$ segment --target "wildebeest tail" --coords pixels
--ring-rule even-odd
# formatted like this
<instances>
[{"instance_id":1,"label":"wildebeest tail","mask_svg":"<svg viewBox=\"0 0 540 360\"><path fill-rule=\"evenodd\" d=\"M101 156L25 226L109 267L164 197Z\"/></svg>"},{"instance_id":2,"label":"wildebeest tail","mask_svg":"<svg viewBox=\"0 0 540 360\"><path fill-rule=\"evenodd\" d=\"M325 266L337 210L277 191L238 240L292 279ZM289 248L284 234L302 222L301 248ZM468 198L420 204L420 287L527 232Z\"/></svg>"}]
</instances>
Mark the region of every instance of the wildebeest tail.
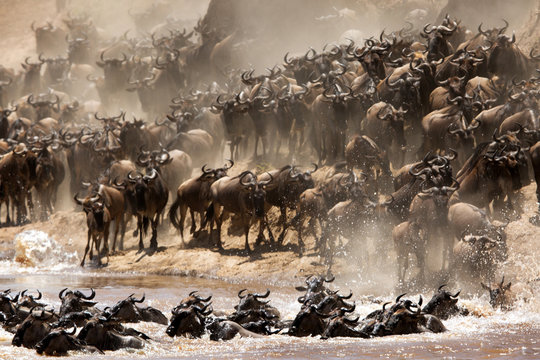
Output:
<instances>
[{"instance_id":1,"label":"wildebeest tail","mask_svg":"<svg viewBox=\"0 0 540 360\"><path fill-rule=\"evenodd\" d=\"M178 209L180 205L180 197L177 196L176 200L174 202L171 206L168 213L168 216L171 223L176 229L179 229L180 227L178 216Z\"/></svg>"}]
</instances>

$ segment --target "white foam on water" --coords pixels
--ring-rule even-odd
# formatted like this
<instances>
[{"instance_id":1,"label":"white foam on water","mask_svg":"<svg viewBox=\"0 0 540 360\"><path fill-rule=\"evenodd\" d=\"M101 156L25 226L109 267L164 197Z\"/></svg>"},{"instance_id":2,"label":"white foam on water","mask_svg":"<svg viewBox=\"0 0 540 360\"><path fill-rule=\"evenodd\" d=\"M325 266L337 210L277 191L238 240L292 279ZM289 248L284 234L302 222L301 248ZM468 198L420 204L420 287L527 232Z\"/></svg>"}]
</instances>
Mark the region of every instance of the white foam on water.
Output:
<instances>
[{"instance_id":1,"label":"white foam on water","mask_svg":"<svg viewBox=\"0 0 540 360\"><path fill-rule=\"evenodd\" d=\"M74 268L78 266L79 260L77 252L69 252L45 232L34 230L28 230L20 233L15 236L14 243L15 252L12 259L0 261L0 268L4 274L15 273L56 272L70 268Z\"/></svg>"}]
</instances>

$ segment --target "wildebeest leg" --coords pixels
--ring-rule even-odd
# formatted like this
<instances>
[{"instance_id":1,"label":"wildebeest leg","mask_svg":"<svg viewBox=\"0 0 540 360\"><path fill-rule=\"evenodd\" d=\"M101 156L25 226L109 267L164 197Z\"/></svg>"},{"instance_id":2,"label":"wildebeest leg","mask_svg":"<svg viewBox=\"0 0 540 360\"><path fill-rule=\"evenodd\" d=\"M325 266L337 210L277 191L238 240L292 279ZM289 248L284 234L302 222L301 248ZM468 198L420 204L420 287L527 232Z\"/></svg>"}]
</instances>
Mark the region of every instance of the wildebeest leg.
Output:
<instances>
[{"instance_id":1,"label":"wildebeest leg","mask_svg":"<svg viewBox=\"0 0 540 360\"><path fill-rule=\"evenodd\" d=\"M277 158L279 154L279 151L281 147L281 134L278 133L275 146L276 146L275 151L275 157Z\"/></svg>"},{"instance_id":2,"label":"wildebeest leg","mask_svg":"<svg viewBox=\"0 0 540 360\"><path fill-rule=\"evenodd\" d=\"M448 271L451 269L451 265L453 262L453 253L454 241L454 237L447 232L441 234L443 237L444 250L443 265L442 270L444 271Z\"/></svg>"},{"instance_id":3,"label":"wildebeest leg","mask_svg":"<svg viewBox=\"0 0 540 360\"><path fill-rule=\"evenodd\" d=\"M405 274L408 267L408 260L409 254L407 253L405 254L398 252L397 257L397 273L398 283L399 287L404 285Z\"/></svg>"},{"instance_id":4,"label":"wildebeest leg","mask_svg":"<svg viewBox=\"0 0 540 360\"><path fill-rule=\"evenodd\" d=\"M28 206L29 211L30 219L35 219L34 205L32 196L31 189L30 189L26 191L25 190L27 199L26 199ZM28 219L26 215L27 215L26 208L24 204L24 191L21 197L21 202L23 208L24 206L24 213L22 221L23 223L27 221ZM42 207L44 206L42 203Z\"/></svg>"},{"instance_id":5,"label":"wildebeest leg","mask_svg":"<svg viewBox=\"0 0 540 360\"><path fill-rule=\"evenodd\" d=\"M261 137L257 134L255 134L255 143L254 148L253 159L256 159L257 157L257 150L259 141L259 137Z\"/></svg>"},{"instance_id":6,"label":"wildebeest leg","mask_svg":"<svg viewBox=\"0 0 540 360\"><path fill-rule=\"evenodd\" d=\"M304 243L302 239L302 230L304 219L304 218L301 211L298 211L294 218L291 221L289 225L290 226L294 227L294 228L297 232L298 236L299 254L301 256L303 252L305 244Z\"/></svg>"},{"instance_id":7,"label":"wildebeest leg","mask_svg":"<svg viewBox=\"0 0 540 360\"><path fill-rule=\"evenodd\" d=\"M203 213L199 213L200 222L199 229L195 231L194 236L197 237L199 236L199 234L203 229L206 225L204 222L204 215Z\"/></svg>"},{"instance_id":8,"label":"wildebeest leg","mask_svg":"<svg viewBox=\"0 0 540 360\"><path fill-rule=\"evenodd\" d=\"M256 245L260 245L261 243L265 241L264 232L263 234L265 224L264 219L259 219L259 231L258 235L256 239ZM249 220L248 221L249 223Z\"/></svg>"},{"instance_id":9,"label":"wildebeest leg","mask_svg":"<svg viewBox=\"0 0 540 360\"><path fill-rule=\"evenodd\" d=\"M103 254L106 255L107 259L107 265L109 262L109 245L108 247L109 230L110 226L105 226L104 230L103 245L102 250L100 254L100 259Z\"/></svg>"},{"instance_id":10,"label":"wildebeest leg","mask_svg":"<svg viewBox=\"0 0 540 360\"><path fill-rule=\"evenodd\" d=\"M97 255L97 261L98 265L101 265L101 253L100 249L101 243L101 236L100 234L96 235L94 233L93 238L94 245Z\"/></svg>"},{"instance_id":11,"label":"wildebeest leg","mask_svg":"<svg viewBox=\"0 0 540 360\"><path fill-rule=\"evenodd\" d=\"M113 244L112 249L113 253L115 252L116 246L117 237L119 232L120 227L124 225L122 225L123 219L123 215L120 215L114 220L115 224L115 231L113 240Z\"/></svg>"},{"instance_id":12,"label":"wildebeest leg","mask_svg":"<svg viewBox=\"0 0 540 360\"><path fill-rule=\"evenodd\" d=\"M229 141L228 142L230 153L230 159L234 161L235 160L237 160L234 157L234 152L235 142L234 138Z\"/></svg>"},{"instance_id":13,"label":"wildebeest leg","mask_svg":"<svg viewBox=\"0 0 540 360\"><path fill-rule=\"evenodd\" d=\"M143 238L143 216L141 215L137 215L137 229L139 233L139 251L141 251L144 249Z\"/></svg>"},{"instance_id":14,"label":"wildebeest leg","mask_svg":"<svg viewBox=\"0 0 540 360\"><path fill-rule=\"evenodd\" d=\"M535 176L536 178L537 188L536 192L538 209L537 208L537 213L532 216L529 220L532 225L539 226L540 224L540 170L539 172L538 170L539 174Z\"/></svg>"},{"instance_id":15,"label":"wildebeest leg","mask_svg":"<svg viewBox=\"0 0 540 360\"><path fill-rule=\"evenodd\" d=\"M179 229L181 237L182 243L185 244L183 232L184 230L184 224L187 211L187 207L185 204L181 204L180 207L180 214ZM193 222L193 212L190 208L190 211L192 219L192 224ZM191 231L190 229L190 233L193 233L192 229ZM193 224L192 227L193 229Z\"/></svg>"},{"instance_id":16,"label":"wildebeest leg","mask_svg":"<svg viewBox=\"0 0 540 360\"><path fill-rule=\"evenodd\" d=\"M150 243L150 248L155 249L153 250L157 249L158 246L157 241L157 229L159 222L159 218L160 220L161 213L156 213L152 222L152 235Z\"/></svg>"},{"instance_id":17,"label":"wildebeest leg","mask_svg":"<svg viewBox=\"0 0 540 360\"><path fill-rule=\"evenodd\" d=\"M8 195L6 195L6 201L5 199L6 207L6 219L5 224L6 226L10 226L11 225L10 212L10 199Z\"/></svg>"},{"instance_id":18,"label":"wildebeest leg","mask_svg":"<svg viewBox=\"0 0 540 360\"><path fill-rule=\"evenodd\" d=\"M190 208L191 221L190 234L192 234L194 233L196 229L195 214L194 210ZM181 207L181 212L182 210L187 211L182 208ZM185 217L185 212L183 216ZM182 218L182 213L181 215L181 220Z\"/></svg>"},{"instance_id":19,"label":"wildebeest leg","mask_svg":"<svg viewBox=\"0 0 540 360\"><path fill-rule=\"evenodd\" d=\"M426 249L426 245L428 241L428 236L430 236L421 230L419 237L415 243L416 244L415 249L415 253L419 270L418 278L422 285L425 280L425 263Z\"/></svg>"},{"instance_id":20,"label":"wildebeest leg","mask_svg":"<svg viewBox=\"0 0 540 360\"><path fill-rule=\"evenodd\" d=\"M247 253L251 253L251 248L250 250L248 239L249 236L250 222L251 221L250 217L243 215L242 218L244 228L245 238L245 250ZM258 237L257 236L256 244L258 244L261 236L262 236L264 240L264 236L262 234L263 229L263 225L261 221L260 225L260 229Z\"/></svg>"},{"instance_id":21,"label":"wildebeest leg","mask_svg":"<svg viewBox=\"0 0 540 360\"><path fill-rule=\"evenodd\" d=\"M83 267L85 263L85 259L88 252L90 249L90 254L92 254L92 252L90 248L91 235L91 231L89 228L88 231L87 243L82 261L80 266ZM92 255L90 255L90 260L92 257Z\"/></svg>"},{"instance_id":22,"label":"wildebeest leg","mask_svg":"<svg viewBox=\"0 0 540 360\"><path fill-rule=\"evenodd\" d=\"M218 205L214 204L214 213L213 217L216 224L217 238L217 246L219 250L223 249L221 241L221 229L224 217L227 211L223 210L220 215L221 208ZM211 234L212 232L212 223L211 221Z\"/></svg>"},{"instance_id":23,"label":"wildebeest leg","mask_svg":"<svg viewBox=\"0 0 540 360\"><path fill-rule=\"evenodd\" d=\"M130 220L131 216L132 215L124 214L122 216L122 222L121 235L119 245L119 249L120 251L124 250L124 238L126 230L127 224Z\"/></svg>"}]
</instances>

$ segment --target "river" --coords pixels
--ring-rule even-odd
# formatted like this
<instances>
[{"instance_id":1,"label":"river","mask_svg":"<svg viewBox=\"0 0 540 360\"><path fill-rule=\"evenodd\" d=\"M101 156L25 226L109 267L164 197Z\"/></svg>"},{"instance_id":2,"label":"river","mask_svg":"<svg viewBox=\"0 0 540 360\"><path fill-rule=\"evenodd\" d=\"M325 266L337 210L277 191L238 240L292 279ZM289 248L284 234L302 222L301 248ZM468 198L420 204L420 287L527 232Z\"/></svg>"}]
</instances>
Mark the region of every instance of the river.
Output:
<instances>
[{"instance_id":1,"label":"river","mask_svg":"<svg viewBox=\"0 0 540 360\"><path fill-rule=\"evenodd\" d=\"M105 359L121 359L144 358L162 359L181 358L193 359L208 358L254 359L267 358L298 358L313 359L346 358L378 359L383 358L408 358L413 359L436 358L458 359L481 358L540 359L540 315L536 299L518 303L514 310L507 312L494 311L489 307L486 296L479 297L462 295L462 303L474 312L476 316L456 317L444 322L449 331L441 334L419 334L369 339L354 339L346 338L322 340L318 337L310 338L295 338L277 334L263 339L236 338L227 342L212 342L206 336L201 339L171 338L165 334L165 326L151 323L130 324L135 328L148 334L152 339L143 350L126 350L111 352L98 356ZM169 316L172 308L192 290L198 290L202 296L212 295L214 310L230 311L237 302L237 292L243 288L263 292L269 287L271 304L278 308L285 319L293 319L300 307L296 300L299 295L292 283L276 282L268 286L256 282L239 284L216 279L189 277L109 273L102 271L82 269L77 264L76 254L69 254L51 239L45 242L41 239L41 250L35 250L38 246L35 239L40 233L33 233L23 241L19 241L17 250L0 252L0 290L10 289L14 292L27 289L31 292L38 288L43 294L43 300L58 309L60 302L58 296L59 291L65 287L84 290L94 287L99 308L109 306L133 293L138 297L145 294L147 300L143 303L159 309ZM365 293L365 287L356 280L345 281L338 276L331 288L352 289L356 305L356 313L361 317L380 307L379 301L390 300L388 295ZM0 329L0 359L30 359L38 356L34 350L10 346L12 334ZM96 355L73 352L72 358L95 359Z\"/></svg>"}]
</instances>

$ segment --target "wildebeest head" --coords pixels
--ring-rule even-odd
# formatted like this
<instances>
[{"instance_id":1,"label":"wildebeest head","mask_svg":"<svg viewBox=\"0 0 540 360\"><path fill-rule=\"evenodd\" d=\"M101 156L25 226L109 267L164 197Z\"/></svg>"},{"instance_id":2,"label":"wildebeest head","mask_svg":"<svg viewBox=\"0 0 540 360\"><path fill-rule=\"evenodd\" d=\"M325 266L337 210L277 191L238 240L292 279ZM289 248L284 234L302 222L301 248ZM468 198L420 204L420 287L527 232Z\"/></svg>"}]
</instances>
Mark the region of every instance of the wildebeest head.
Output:
<instances>
[{"instance_id":1,"label":"wildebeest head","mask_svg":"<svg viewBox=\"0 0 540 360\"><path fill-rule=\"evenodd\" d=\"M441 26L430 26L430 24L426 24L423 29L423 33L420 35L428 39L428 52L427 59L430 61L438 60L446 56L450 55L452 49L450 44L447 39L457 30L458 26L457 22L453 21L449 26L439 25Z\"/></svg>"},{"instance_id":2,"label":"wildebeest head","mask_svg":"<svg viewBox=\"0 0 540 360\"><path fill-rule=\"evenodd\" d=\"M143 321L156 322L162 324L167 324L167 319L159 310L149 307L142 308L136 305L138 303L142 303L145 299L145 294L139 299L134 298L132 294L125 299L118 302L109 312L112 319L123 322L136 322Z\"/></svg>"},{"instance_id":3,"label":"wildebeest head","mask_svg":"<svg viewBox=\"0 0 540 360\"><path fill-rule=\"evenodd\" d=\"M247 310L260 309L265 307L270 301L261 301L258 299L266 299L270 294L270 290L267 289L267 291L265 294L251 293L243 294L248 289L243 289L239 291L238 296L240 300L239 304L234 307L236 311L243 311Z\"/></svg>"},{"instance_id":4,"label":"wildebeest head","mask_svg":"<svg viewBox=\"0 0 540 360\"><path fill-rule=\"evenodd\" d=\"M296 336L300 337L307 336L313 336L318 335L323 333L325 328L325 321L330 315L320 313L315 305L310 305L310 306L302 308L293 321L289 329L288 334L292 336Z\"/></svg>"},{"instance_id":5,"label":"wildebeest head","mask_svg":"<svg viewBox=\"0 0 540 360\"><path fill-rule=\"evenodd\" d=\"M58 56L54 58L43 58L41 53L38 58L46 64L46 72L49 76L51 81L55 83L65 79L70 69L70 63L68 59L61 56Z\"/></svg>"},{"instance_id":6,"label":"wildebeest head","mask_svg":"<svg viewBox=\"0 0 540 360\"><path fill-rule=\"evenodd\" d=\"M0 312L6 315L7 316L11 315L15 315L17 311L15 305L17 302L19 298L20 294L17 294L13 299L10 295L10 289L0 292Z\"/></svg>"},{"instance_id":7,"label":"wildebeest head","mask_svg":"<svg viewBox=\"0 0 540 360\"><path fill-rule=\"evenodd\" d=\"M440 187L436 186L426 189L423 187L419 196L424 199L430 198L434 203L436 208L441 209L445 208L452 193L459 189L459 183L455 182L456 185L454 187L448 186L444 186Z\"/></svg>"},{"instance_id":8,"label":"wildebeest head","mask_svg":"<svg viewBox=\"0 0 540 360\"><path fill-rule=\"evenodd\" d=\"M385 41L380 44L375 44L375 41L371 39L368 39L363 50L359 49L359 48L355 50L354 55L362 65L367 74L372 78L378 79L380 80L385 78L386 76L384 65L384 61L389 51L391 45ZM360 54L357 52L361 50Z\"/></svg>"},{"instance_id":9,"label":"wildebeest head","mask_svg":"<svg viewBox=\"0 0 540 360\"><path fill-rule=\"evenodd\" d=\"M98 303L87 300L92 300L95 296L95 292L93 288L90 295L85 295L78 290L72 291L65 288L59 292L59 297L62 302L60 310L60 316L62 316L72 312L77 312L87 310L94 307Z\"/></svg>"},{"instance_id":10,"label":"wildebeest head","mask_svg":"<svg viewBox=\"0 0 540 360\"><path fill-rule=\"evenodd\" d=\"M12 345L17 346L23 346L28 348L32 348L50 332L50 323L57 319L54 312L45 311L44 309L38 310L32 309L26 319L17 327L15 335L12 340Z\"/></svg>"},{"instance_id":11,"label":"wildebeest head","mask_svg":"<svg viewBox=\"0 0 540 360\"><path fill-rule=\"evenodd\" d=\"M175 308L169 325L167 328L166 332L170 337L179 336L184 336L188 335L194 337L199 337L203 335L205 330L205 317L212 313L212 308L207 308L211 305L208 304L201 308L193 305L187 308Z\"/></svg>"},{"instance_id":12,"label":"wildebeest head","mask_svg":"<svg viewBox=\"0 0 540 360\"><path fill-rule=\"evenodd\" d=\"M132 294L125 299L118 302L110 311L111 317L115 319L120 321L133 322L137 322L142 320L142 316L136 303L140 303L144 302L145 298L144 294L139 300L133 297L134 294Z\"/></svg>"},{"instance_id":13,"label":"wildebeest head","mask_svg":"<svg viewBox=\"0 0 540 360\"><path fill-rule=\"evenodd\" d=\"M182 299L180 303L175 309L180 308L187 308L193 306L203 307L204 306L208 304L204 304L208 302L212 299L212 298L211 294L208 298L204 298L199 295L197 290L196 290L189 293L188 297ZM174 313L174 308L173 310L173 315Z\"/></svg>"},{"instance_id":14,"label":"wildebeest head","mask_svg":"<svg viewBox=\"0 0 540 360\"><path fill-rule=\"evenodd\" d=\"M67 352L71 350L82 350L86 347L82 342L73 336L76 331L76 327L73 327L73 329L70 333L65 330L59 330L53 331L46 336L36 345L36 349L37 353L41 355L44 354L50 356L58 356L67 355Z\"/></svg>"},{"instance_id":15,"label":"wildebeest head","mask_svg":"<svg viewBox=\"0 0 540 360\"><path fill-rule=\"evenodd\" d=\"M365 332L354 329L356 325L357 326L359 318L351 319L343 315L336 314L332 316L329 320L325 330L321 337L323 339L327 339L333 337L352 337L369 338L369 334L365 333Z\"/></svg>"},{"instance_id":16,"label":"wildebeest head","mask_svg":"<svg viewBox=\"0 0 540 360\"><path fill-rule=\"evenodd\" d=\"M94 346L100 350L117 350L123 348L135 348L139 349L144 347L144 341L150 338L144 334L133 329L126 329L120 324L111 320L110 314L92 319L86 323L84 327L77 336L78 339L84 341L86 344Z\"/></svg>"},{"instance_id":17,"label":"wildebeest head","mask_svg":"<svg viewBox=\"0 0 540 360\"><path fill-rule=\"evenodd\" d=\"M33 93L27 97L27 103L31 105L35 109L37 116L37 120L52 116L54 111L59 113L60 109L60 100L58 95L54 95L55 99L54 101L46 98L51 96L48 94L41 94L35 99Z\"/></svg>"},{"instance_id":18,"label":"wildebeest head","mask_svg":"<svg viewBox=\"0 0 540 360\"><path fill-rule=\"evenodd\" d=\"M458 298L460 291L453 295L448 291L443 288L447 285L441 285L438 289L437 293L435 293L430 301L426 304L422 310L425 313L434 315L442 319L447 319L449 316L457 314L459 310L457 306Z\"/></svg>"},{"instance_id":19,"label":"wildebeest head","mask_svg":"<svg viewBox=\"0 0 540 360\"><path fill-rule=\"evenodd\" d=\"M263 217L265 212L265 208L266 186L270 184L273 180L272 174L266 173L270 176L268 180L261 181L257 181L257 176L250 171L244 171L239 177L239 182L242 186L244 192L248 194L249 204L250 202L250 209L247 209L253 212L256 217Z\"/></svg>"},{"instance_id":20,"label":"wildebeest head","mask_svg":"<svg viewBox=\"0 0 540 360\"><path fill-rule=\"evenodd\" d=\"M334 291L325 296L323 300L317 305L317 310L321 313L327 314L337 309L346 309L350 310L355 308L355 304L349 304L343 300L351 299L352 295L352 292L346 296L338 294L338 291Z\"/></svg>"},{"instance_id":21,"label":"wildebeest head","mask_svg":"<svg viewBox=\"0 0 540 360\"><path fill-rule=\"evenodd\" d=\"M35 300L40 300L42 297L41 291L37 290L38 294L38 296L34 297L33 295L27 294L27 290L25 290L20 293L19 298L17 302L18 306L21 306L29 308L38 307L45 307L46 305L47 304L40 303Z\"/></svg>"},{"instance_id":22,"label":"wildebeest head","mask_svg":"<svg viewBox=\"0 0 540 360\"><path fill-rule=\"evenodd\" d=\"M372 334L376 336L393 335L416 333L420 332L419 328L423 319L421 313L422 297L420 296L418 303L415 303L410 300L399 300L406 294L402 294L396 298L396 302L384 315L382 320L374 326Z\"/></svg>"},{"instance_id":23,"label":"wildebeest head","mask_svg":"<svg viewBox=\"0 0 540 360\"><path fill-rule=\"evenodd\" d=\"M489 292L490 300L489 299L490 305L494 308L500 308L503 310L507 310L511 309L513 301L513 294L511 290L511 281L504 285L504 275L502 281L494 287L485 285L484 283L481 283L482 288Z\"/></svg>"},{"instance_id":24,"label":"wildebeest head","mask_svg":"<svg viewBox=\"0 0 540 360\"><path fill-rule=\"evenodd\" d=\"M131 208L137 211L146 211L146 195L148 188L148 184L150 183L158 177L158 172L153 168L148 175L144 175L138 171L130 171L127 176L126 191L126 197L131 206Z\"/></svg>"}]
</instances>

